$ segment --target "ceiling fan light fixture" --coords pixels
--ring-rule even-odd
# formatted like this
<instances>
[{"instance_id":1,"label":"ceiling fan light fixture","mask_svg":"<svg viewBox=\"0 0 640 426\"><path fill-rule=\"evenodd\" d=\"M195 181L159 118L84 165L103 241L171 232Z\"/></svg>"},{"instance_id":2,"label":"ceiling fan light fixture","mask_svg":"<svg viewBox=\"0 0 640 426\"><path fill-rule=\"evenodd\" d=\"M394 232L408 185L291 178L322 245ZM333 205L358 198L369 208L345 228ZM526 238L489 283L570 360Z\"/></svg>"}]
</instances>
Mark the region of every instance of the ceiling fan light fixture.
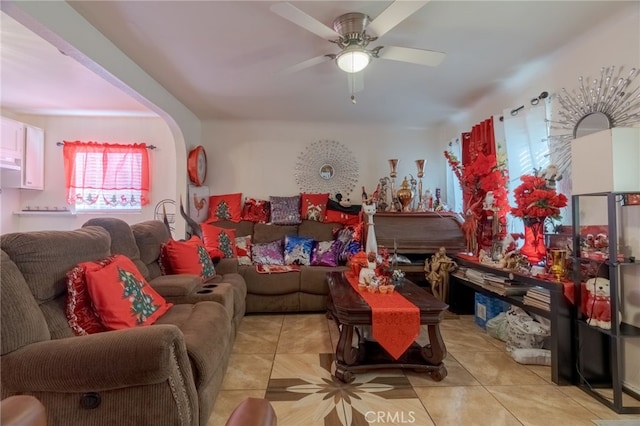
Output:
<instances>
[{"instance_id":1,"label":"ceiling fan light fixture","mask_svg":"<svg viewBox=\"0 0 640 426\"><path fill-rule=\"evenodd\" d=\"M342 70L348 73L356 73L361 71L368 66L371 60L371 55L366 49L358 47L349 47L340 52L336 57L336 65Z\"/></svg>"}]
</instances>

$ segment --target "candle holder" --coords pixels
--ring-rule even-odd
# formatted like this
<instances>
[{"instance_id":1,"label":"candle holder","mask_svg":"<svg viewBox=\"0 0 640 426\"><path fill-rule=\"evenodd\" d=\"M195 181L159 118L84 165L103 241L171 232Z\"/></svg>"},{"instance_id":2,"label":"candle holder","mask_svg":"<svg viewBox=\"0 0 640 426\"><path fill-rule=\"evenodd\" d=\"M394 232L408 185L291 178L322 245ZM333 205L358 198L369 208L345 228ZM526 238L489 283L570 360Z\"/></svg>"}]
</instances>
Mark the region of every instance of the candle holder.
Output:
<instances>
[{"instance_id":1,"label":"candle holder","mask_svg":"<svg viewBox=\"0 0 640 426\"><path fill-rule=\"evenodd\" d=\"M397 212L395 202L397 196L395 186L395 179L397 175L397 171L398 159L389 159L388 161L390 166L391 190L391 207L390 212Z\"/></svg>"},{"instance_id":2,"label":"candle holder","mask_svg":"<svg viewBox=\"0 0 640 426\"><path fill-rule=\"evenodd\" d=\"M418 204L419 208L422 208L423 204L423 192L422 179L424 175L424 171L425 161L424 159L419 159L415 161L417 169L417 176L419 180L418 183Z\"/></svg>"}]
</instances>

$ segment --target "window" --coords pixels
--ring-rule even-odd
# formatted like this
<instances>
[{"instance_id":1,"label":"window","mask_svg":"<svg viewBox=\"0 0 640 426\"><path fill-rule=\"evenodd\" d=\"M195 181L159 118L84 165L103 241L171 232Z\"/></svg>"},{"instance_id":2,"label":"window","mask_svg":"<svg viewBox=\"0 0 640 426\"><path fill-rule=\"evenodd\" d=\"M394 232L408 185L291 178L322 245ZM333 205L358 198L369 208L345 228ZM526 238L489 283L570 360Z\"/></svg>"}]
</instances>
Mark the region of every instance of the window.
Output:
<instances>
[{"instance_id":1,"label":"window","mask_svg":"<svg viewBox=\"0 0 640 426\"><path fill-rule=\"evenodd\" d=\"M149 203L148 195L149 189L149 167L147 147L144 143L138 144L113 144L89 142L64 142L64 157L65 179L67 194L67 201L70 205L75 206L76 212L115 211L140 211L142 206Z\"/></svg>"},{"instance_id":2,"label":"window","mask_svg":"<svg viewBox=\"0 0 640 426\"><path fill-rule=\"evenodd\" d=\"M548 128L546 120L547 108L547 102L541 102L538 106L526 107L513 116L510 110L504 110L504 129L506 142L507 162L510 177L508 201L511 206L516 205L513 191L521 183L520 176L534 173L534 169L544 169L549 165ZM507 218L508 229L512 232L521 232L523 228L522 221L514 218L508 213Z\"/></svg>"}]
</instances>

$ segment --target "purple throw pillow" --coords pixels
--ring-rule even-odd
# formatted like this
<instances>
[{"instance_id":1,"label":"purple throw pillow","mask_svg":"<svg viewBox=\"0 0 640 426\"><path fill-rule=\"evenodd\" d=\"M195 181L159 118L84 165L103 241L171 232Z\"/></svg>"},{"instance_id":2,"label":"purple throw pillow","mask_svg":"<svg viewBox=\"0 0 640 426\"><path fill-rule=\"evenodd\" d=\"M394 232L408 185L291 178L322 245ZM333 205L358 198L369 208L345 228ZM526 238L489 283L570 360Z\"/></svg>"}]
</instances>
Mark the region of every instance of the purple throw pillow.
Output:
<instances>
[{"instance_id":1,"label":"purple throw pillow","mask_svg":"<svg viewBox=\"0 0 640 426\"><path fill-rule=\"evenodd\" d=\"M338 266L341 243L338 241L321 241L316 244L312 252L311 265L316 266L326 266L333 267Z\"/></svg>"},{"instance_id":2,"label":"purple throw pillow","mask_svg":"<svg viewBox=\"0 0 640 426\"><path fill-rule=\"evenodd\" d=\"M300 206L300 195L288 197L270 196L271 214L271 223L278 225L295 225L301 223Z\"/></svg>"},{"instance_id":3,"label":"purple throw pillow","mask_svg":"<svg viewBox=\"0 0 640 426\"><path fill-rule=\"evenodd\" d=\"M255 243L251 245L251 251L252 259L254 264L275 265L284 265L283 246L282 240L278 240L270 243Z\"/></svg>"}]
</instances>

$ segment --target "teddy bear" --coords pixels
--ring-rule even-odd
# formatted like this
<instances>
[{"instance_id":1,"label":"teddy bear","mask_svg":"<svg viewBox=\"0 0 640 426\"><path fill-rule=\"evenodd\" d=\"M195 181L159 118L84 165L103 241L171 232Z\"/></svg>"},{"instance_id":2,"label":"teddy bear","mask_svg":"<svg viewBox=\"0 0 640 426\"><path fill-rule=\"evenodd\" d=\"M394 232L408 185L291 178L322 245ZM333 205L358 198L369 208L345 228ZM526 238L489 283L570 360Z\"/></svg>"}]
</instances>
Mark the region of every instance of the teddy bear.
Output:
<instances>
[{"instance_id":1,"label":"teddy bear","mask_svg":"<svg viewBox=\"0 0 640 426\"><path fill-rule=\"evenodd\" d=\"M610 283L608 279L600 277L596 277L587 280L585 284L587 293L586 306L587 324L605 329L611 329L611 315L610 292Z\"/></svg>"}]
</instances>

